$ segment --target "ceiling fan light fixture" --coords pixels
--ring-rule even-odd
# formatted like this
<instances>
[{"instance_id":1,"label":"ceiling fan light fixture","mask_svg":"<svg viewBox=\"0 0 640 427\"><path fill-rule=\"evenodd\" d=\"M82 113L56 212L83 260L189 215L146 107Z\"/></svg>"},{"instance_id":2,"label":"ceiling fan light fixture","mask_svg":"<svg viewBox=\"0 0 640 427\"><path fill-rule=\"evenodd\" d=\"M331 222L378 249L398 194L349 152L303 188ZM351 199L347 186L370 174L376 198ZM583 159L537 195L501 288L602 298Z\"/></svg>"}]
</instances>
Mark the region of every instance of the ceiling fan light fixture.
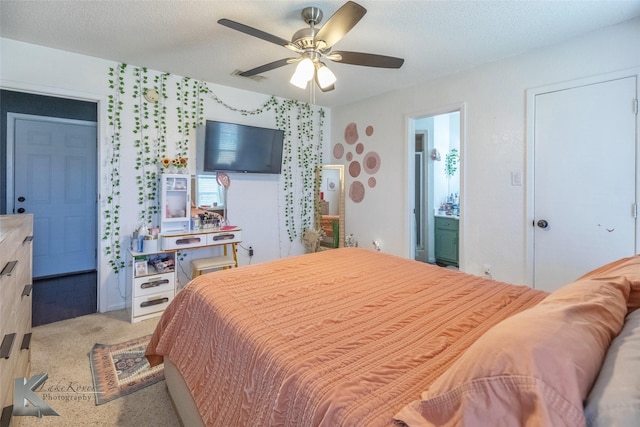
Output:
<instances>
[{"instance_id":1,"label":"ceiling fan light fixture","mask_svg":"<svg viewBox=\"0 0 640 427\"><path fill-rule=\"evenodd\" d=\"M329 87L335 83L337 79L334 73L323 63L319 63L317 70L317 79L318 83L323 90Z\"/></svg>"},{"instance_id":2,"label":"ceiling fan light fixture","mask_svg":"<svg viewBox=\"0 0 640 427\"><path fill-rule=\"evenodd\" d=\"M305 89L308 81L312 79L314 75L315 69L313 61L307 57L300 61L296 68L296 69L290 80L290 83L302 89Z\"/></svg>"},{"instance_id":3,"label":"ceiling fan light fixture","mask_svg":"<svg viewBox=\"0 0 640 427\"><path fill-rule=\"evenodd\" d=\"M361 52L343 51L332 51L333 46L338 42L363 18L367 10L353 0L349 0L334 13L321 27L317 27L322 18L322 11L316 7L304 7L301 17L308 26L294 33L290 41L255 28L225 18L219 19L218 23L229 28L286 48L298 53L297 58L286 58L271 62L238 74L243 77L250 77L294 63L299 63L290 79L290 83L305 90L309 81L313 80L311 88L319 87L324 93L335 89L336 76L321 60L329 60L346 64L382 68L401 68L405 59Z\"/></svg>"},{"instance_id":4,"label":"ceiling fan light fixture","mask_svg":"<svg viewBox=\"0 0 640 427\"><path fill-rule=\"evenodd\" d=\"M290 83L297 87L301 89L306 89L307 83L308 81L302 78L298 73L294 73L290 79Z\"/></svg>"}]
</instances>

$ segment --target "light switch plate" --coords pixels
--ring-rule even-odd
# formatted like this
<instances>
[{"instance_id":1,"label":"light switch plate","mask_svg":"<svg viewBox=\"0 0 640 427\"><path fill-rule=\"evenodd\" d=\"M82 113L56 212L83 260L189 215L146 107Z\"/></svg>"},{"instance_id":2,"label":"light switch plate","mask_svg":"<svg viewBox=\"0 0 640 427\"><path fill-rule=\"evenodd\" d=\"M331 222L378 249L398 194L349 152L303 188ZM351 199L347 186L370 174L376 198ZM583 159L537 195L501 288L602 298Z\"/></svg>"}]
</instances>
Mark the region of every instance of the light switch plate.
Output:
<instances>
[{"instance_id":1,"label":"light switch plate","mask_svg":"<svg viewBox=\"0 0 640 427\"><path fill-rule=\"evenodd\" d=\"M522 172L518 170L519 171L512 171L511 174L511 185L514 186L522 186Z\"/></svg>"}]
</instances>

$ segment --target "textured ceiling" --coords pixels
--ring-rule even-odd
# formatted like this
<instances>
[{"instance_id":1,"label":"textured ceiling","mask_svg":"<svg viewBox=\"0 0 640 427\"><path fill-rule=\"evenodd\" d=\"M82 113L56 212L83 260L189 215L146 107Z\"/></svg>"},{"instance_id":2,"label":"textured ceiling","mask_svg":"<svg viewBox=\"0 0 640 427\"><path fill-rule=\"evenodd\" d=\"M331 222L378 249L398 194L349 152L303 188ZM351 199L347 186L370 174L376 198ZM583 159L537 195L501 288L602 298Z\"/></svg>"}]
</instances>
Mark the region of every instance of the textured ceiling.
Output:
<instances>
[{"instance_id":1,"label":"textured ceiling","mask_svg":"<svg viewBox=\"0 0 640 427\"><path fill-rule=\"evenodd\" d=\"M310 101L310 93L290 85L288 81L296 66L290 65L264 73L262 79L256 80L232 75L235 70L247 70L266 63L292 56L289 50L217 24L219 18L228 18L289 40L294 32L307 26L299 16L304 6L318 6L324 13L324 23L345 1L252 1L236 0L214 1L76 1L0 0L0 36L17 40L168 72L233 87L305 101ZM331 107L414 85L420 82L561 41L608 26L640 17L640 0L616 1L609 0L535 1L392 1L358 0L369 11L355 28L334 46L335 50L361 51L405 58L405 64L399 70L381 69L328 62L338 79L335 90L328 93L317 92L315 100L317 104Z\"/></svg>"}]
</instances>

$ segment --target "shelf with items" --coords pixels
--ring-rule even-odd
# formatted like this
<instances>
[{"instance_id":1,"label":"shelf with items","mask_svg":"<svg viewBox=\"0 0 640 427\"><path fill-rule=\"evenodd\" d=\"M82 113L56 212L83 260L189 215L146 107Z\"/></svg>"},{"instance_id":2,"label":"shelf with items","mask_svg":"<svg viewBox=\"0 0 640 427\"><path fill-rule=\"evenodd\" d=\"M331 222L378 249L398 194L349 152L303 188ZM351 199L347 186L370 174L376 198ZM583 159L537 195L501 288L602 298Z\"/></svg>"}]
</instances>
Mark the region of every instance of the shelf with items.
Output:
<instances>
[{"instance_id":1,"label":"shelf with items","mask_svg":"<svg viewBox=\"0 0 640 427\"><path fill-rule=\"evenodd\" d=\"M190 202L191 184L191 179L189 175L177 174L161 174L161 207L160 211L161 217L161 231L185 231L189 229L191 206Z\"/></svg>"},{"instance_id":2,"label":"shelf with items","mask_svg":"<svg viewBox=\"0 0 640 427\"><path fill-rule=\"evenodd\" d=\"M137 277L165 273L173 273L175 270L175 252L141 253L132 251L131 254L133 258L134 276Z\"/></svg>"}]
</instances>

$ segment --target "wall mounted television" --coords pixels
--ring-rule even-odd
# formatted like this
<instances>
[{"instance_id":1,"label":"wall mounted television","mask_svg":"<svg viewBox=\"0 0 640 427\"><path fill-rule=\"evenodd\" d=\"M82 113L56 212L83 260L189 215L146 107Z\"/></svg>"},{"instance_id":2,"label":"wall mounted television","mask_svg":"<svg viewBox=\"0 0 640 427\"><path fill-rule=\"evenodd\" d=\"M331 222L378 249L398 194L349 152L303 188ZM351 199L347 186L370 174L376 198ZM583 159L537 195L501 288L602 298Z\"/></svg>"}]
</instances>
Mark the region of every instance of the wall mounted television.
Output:
<instances>
[{"instance_id":1,"label":"wall mounted television","mask_svg":"<svg viewBox=\"0 0 640 427\"><path fill-rule=\"evenodd\" d=\"M282 130L251 126L225 122L209 120L198 127L196 139L196 170L198 174L214 173L219 171L248 173L281 174L284 134Z\"/></svg>"}]
</instances>

